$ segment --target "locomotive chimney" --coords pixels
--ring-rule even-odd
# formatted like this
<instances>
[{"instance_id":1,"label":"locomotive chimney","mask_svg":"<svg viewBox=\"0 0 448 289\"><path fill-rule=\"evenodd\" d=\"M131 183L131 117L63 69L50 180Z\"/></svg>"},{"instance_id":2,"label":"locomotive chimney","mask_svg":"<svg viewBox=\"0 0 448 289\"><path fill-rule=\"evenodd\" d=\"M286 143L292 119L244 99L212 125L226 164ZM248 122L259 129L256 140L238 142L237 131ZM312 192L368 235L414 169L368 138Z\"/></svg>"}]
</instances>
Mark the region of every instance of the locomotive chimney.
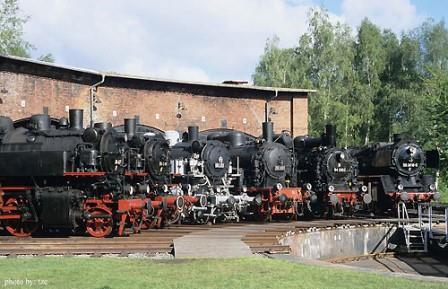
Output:
<instances>
[{"instance_id":1,"label":"locomotive chimney","mask_svg":"<svg viewBox=\"0 0 448 289\"><path fill-rule=\"evenodd\" d=\"M273 123L271 122L263 122L262 125L262 130L263 136L262 134L263 139L267 142L272 142L273 140Z\"/></svg>"},{"instance_id":2,"label":"locomotive chimney","mask_svg":"<svg viewBox=\"0 0 448 289\"><path fill-rule=\"evenodd\" d=\"M329 124L325 126L325 145L332 147L335 147L336 145L336 127L333 125Z\"/></svg>"},{"instance_id":3,"label":"locomotive chimney","mask_svg":"<svg viewBox=\"0 0 448 289\"><path fill-rule=\"evenodd\" d=\"M198 140L199 136L199 127L197 126L188 126L188 139L189 141Z\"/></svg>"},{"instance_id":4,"label":"locomotive chimney","mask_svg":"<svg viewBox=\"0 0 448 289\"><path fill-rule=\"evenodd\" d=\"M97 129L103 130L105 131L111 128L112 128L112 124L107 122L99 122L94 124L94 128Z\"/></svg>"},{"instance_id":5,"label":"locomotive chimney","mask_svg":"<svg viewBox=\"0 0 448 289\"><path fill-rule=\"evenodd\" d=\"M137 122L135 118L125 118L124 121L124 128L126 135L127 133L128 138L132 138L135 135L136 131Z\"/></svg>"},{"instance_id":6,"label":"locomotive chimney","mask_svg":"<svg viewBox=\"0 0 448 289\"><path fill-rule=\"evenodd\" d=\"M398 143L399 142L403 139L403 135L398 133L397 134L393 134L393 139L394 143Z\"/></svg>"},{"instance_id":7,"label":"locomotive chimney","mask_svg":"<svg viewBox=\"0 0 448 289\"><path fill-rule=\"evenodd\" d=\"M81 109L70 109L69 112L69 119L70 129L79 130L83 128L83 110Z\"/></svg>"},{"instance_id":8,"label":"locomotive chimney","mask_svg":"<svg viewBox=\"0 0 448 289\"><path fill-rule=\"evenodd\" d=\"M44 114L39 114L31 116L30 121L31 128L38 131L42 131L49 130L50 128L50 118L48 115Z\"/></svg>"}]
</instances>

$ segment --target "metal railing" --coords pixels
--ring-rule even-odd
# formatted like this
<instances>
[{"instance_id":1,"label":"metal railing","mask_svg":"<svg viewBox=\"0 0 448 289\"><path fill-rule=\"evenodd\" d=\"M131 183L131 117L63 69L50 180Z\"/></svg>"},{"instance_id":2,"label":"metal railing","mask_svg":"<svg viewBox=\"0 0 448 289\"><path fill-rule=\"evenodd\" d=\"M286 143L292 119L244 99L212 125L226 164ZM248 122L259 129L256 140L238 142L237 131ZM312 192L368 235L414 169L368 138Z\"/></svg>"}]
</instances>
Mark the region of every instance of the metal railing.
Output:
<instances>
[{"instance_id":1,"label":"metal railing","mask_svg":"<svg viewBox=\"0 0 448 289\"><path fill-rule=\"evenodd\" d=\"M444 227L443 231L445 242L448 242L448 204L424 203L418 203L418 212L419 224L420 228L427 230L430 238L434 238L434 233L440 233L440 230L435 230L434 225L435 222L440 223L443 219ZM440 217L436 218L434 215L434 208L439 211L443 211L443 216L441 219Z\"/></svg>"}]
</instances>

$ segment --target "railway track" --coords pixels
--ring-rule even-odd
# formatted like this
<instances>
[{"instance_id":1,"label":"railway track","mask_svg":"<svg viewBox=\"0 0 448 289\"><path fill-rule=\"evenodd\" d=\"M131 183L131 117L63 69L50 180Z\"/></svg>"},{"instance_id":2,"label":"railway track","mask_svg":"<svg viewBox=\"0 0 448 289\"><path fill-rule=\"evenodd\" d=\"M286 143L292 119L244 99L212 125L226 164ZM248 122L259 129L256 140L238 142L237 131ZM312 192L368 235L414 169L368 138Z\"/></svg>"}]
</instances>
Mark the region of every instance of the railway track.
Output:
<instances>
[{"instance_id":1,"label":"railway track","mask_svg":"<svg viewBox=\"0 0 448 289\"><path fill-rule=\"evenodd\" d=\"M153 229L144 231L139 234L132 234L126 237L120 237L97 239L89 237L77 236L41 236L25 238L18 238L11 236L0 236L0 255L12 257L23 255L62 255L66 256L77 255L86 255L99 256L109 254L114 254L122 256L133 254L153 255L158 254L172 254L174 240L187 234L204 232L214 228L226 228L226 231L243 233L242 241L250 248L253 253L289 253L289 246L280 245L279 239L283 236L292 232L302 232L321 229L338 227L372 225L389 221L387 220L378 220L343 219L337 220L299 221L287 222L276 222L263 224L255 223L220 224L211 226L207 225L176 225L163 229L157 230ZM224 240L229 237L226 233L218 236ZM201 234L197 237L201 239Z\"/></svg>"}]
</instances>

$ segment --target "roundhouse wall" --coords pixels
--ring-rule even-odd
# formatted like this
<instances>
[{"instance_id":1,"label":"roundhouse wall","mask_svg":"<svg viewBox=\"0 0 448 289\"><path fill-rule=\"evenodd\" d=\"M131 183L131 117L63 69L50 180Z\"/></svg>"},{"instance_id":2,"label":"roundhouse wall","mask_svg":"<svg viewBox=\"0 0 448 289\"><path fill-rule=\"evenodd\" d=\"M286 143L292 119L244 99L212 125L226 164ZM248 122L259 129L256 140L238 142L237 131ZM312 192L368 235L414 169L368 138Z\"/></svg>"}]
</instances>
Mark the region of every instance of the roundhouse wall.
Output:
<instances>
[{"instance_id":1,"label":"roundhouse wall","mask_svg":"<svg viewBox=\"0 0 448 289\"><path fill-rule=\"evenodd\" d=\"M147 89L124 88L113 86L99 86L97 96L100 103L95 104L97 108L94 114L94 120L111 122L115 125L123 123L123 118L139 115L140 122L166 130L173 130L184 131L188 125L194 124L199 125L201 130L226 126L256 135L261 134L261 124L264 119L265 111L265 100L258 98L215 96L169 91L159 91ZM90 86L81 83L49 78L28 74L5 71L0 71L0 114L16 119L30 116L31 114L42 113L44 107L48 107L48 113L53 117L67 116L66 108L84 108L84 122L87 126L89 119L89 94ZM275 124L274 128L277 133L283 130L293 131L295 135L307 134L307 97L274 100L270 101L271 112L270 117Z\"/></svg>"}]
</instances>

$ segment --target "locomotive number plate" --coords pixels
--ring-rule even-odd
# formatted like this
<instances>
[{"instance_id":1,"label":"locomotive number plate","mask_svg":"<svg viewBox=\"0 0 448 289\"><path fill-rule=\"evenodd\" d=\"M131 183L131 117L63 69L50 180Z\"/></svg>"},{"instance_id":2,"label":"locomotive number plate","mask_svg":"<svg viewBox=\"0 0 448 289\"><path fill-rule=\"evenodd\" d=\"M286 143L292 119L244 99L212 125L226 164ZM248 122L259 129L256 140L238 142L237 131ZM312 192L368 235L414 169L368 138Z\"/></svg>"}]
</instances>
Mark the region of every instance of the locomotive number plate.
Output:
<instances>
[{"instance_id":1,"label":"locomotive number plate","mask_svg":"<svg viewBox=\"0 0 448 289\"><path fill-rule=\"evenodd\" d=\"M406 168L416 168L418 167L418 163L403 163L403 167Z\"/></svg>"},{"instance_id":2,"label":"locomotive number plate","mask_svg":"<svg viewBox=\"0 0 448 289\"><path fill-rule=\"evenodd\" d=\"M347 172L346 168L342 167L338 168L334 168L334 170L333 168L334 172L339 173L346 173Z\"/></svg>"},{"instance_id":3,"label":"locomotive number plate","mask_svg":"<svg viewBox=\"0 0 448 289\"><path fill-rule=\"evenodd\" d=\"M284 165L276 165L274 168L275 171L285 171L285 169L286 169Z\"/></svg>"},{"instance_id":4,"label":"locomotive number plate","mask_svg":"<svg viewBox=\"0 0 448 289\"><path fill-rule=\"evenodd\" d=\"M224 168L225 166L225 164L223 163L215 163L215 168Z\"/></svg>"}]
</instances>

